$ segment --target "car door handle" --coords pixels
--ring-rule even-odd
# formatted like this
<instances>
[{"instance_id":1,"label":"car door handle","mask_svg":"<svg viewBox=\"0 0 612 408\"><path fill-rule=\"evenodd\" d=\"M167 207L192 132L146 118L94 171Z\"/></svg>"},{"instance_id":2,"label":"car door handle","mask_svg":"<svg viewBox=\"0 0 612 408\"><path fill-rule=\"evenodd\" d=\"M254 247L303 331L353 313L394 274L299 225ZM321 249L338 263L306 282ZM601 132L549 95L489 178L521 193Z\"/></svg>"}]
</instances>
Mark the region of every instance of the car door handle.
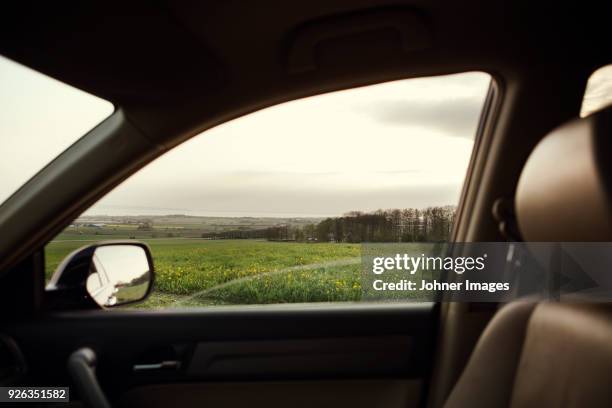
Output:
<instances>
[{"instance_id":1,"label":"car door handle","mask_svg":"<svg viewBox=\"0 0 612 408\"><path fill-rule=\"evenodd\" d=\"M178 370L181 365L181 361L172 360L168 361L163 361L158 363L138 364L133 365L133 371L138 372L156 371L167 370Z\"/></svg>"}]
</instances>

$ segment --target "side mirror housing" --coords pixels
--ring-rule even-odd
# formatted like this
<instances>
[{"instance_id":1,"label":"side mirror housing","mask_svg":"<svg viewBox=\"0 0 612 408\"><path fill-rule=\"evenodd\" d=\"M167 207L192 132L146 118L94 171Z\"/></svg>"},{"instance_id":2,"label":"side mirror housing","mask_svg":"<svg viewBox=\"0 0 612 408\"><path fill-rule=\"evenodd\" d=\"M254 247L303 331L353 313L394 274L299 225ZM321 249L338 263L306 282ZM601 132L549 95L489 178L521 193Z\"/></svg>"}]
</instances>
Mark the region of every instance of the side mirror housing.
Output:
<instances>
[{"instance_id":1,"label":"side mirror housing","mask_svg":"<svg viewBox=\"0 0 612 408\"><path fill-rule=\"evenodd\" d=\"M105 241L81 248L68 255L58 267L46 288L46 293L50 308L57 309L85 309L106 308L129 304L143 300L149 295L153 287L154 273L153 263L150 251L145 243L131 241Z\"/></svg>"}]
</instances>

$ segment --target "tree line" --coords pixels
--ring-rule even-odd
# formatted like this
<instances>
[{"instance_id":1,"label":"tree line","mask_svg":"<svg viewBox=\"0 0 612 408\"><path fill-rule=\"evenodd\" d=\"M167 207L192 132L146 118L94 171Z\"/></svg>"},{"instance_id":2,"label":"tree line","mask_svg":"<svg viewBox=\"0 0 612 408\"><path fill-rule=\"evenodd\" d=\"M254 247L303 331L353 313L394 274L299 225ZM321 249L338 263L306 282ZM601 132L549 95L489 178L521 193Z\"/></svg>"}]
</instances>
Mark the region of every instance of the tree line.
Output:
<instances>
[{"instance_id":1,"label":"tree line","mask_svg":"<svg viewBox=\"0 0 612 408\"><path fill-rule=\"evenodd\" d=\"M266 239L272 241L323 242L348 242L352 243L369 242L436 242L448 240L450 235L456 212L456 206L437 206L423 209L414 208L379 210L371 212L352 211L340 217L332 217L324 219L318 223L308 224L302 227L297 226L281 225L260 229L244 229L202 234L202 238L219 239Z\"/></svg>"}]
</instances>

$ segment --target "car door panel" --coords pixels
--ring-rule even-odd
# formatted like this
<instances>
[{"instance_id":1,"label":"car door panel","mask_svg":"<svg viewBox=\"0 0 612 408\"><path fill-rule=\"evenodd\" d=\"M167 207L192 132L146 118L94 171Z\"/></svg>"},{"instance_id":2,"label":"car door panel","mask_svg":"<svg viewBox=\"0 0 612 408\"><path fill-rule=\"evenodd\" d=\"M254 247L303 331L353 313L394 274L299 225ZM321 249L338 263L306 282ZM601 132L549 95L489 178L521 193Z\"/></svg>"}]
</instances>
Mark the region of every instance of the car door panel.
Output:
<instances>
[{"instance_id":1,"label":"car door panel","mask_svg":"<svg viewBox=\"0 0 612 408\"><path fill-rule=\"evenodd\" d=\"M71 385L66 371L48 368L64 368L71 352L82 347L91 347L97 354L97 377L110 400L131 406L157 406L164 401L182 400L181 406L236 406L240 404L276 406L316 406L330 404L337 406L414 406L420 403L421 391L431 365L437 306L431 303L409 304L330 304L224 307L187 310L142 311L134 310L68 312L54 313L7 327L5 332L16 340L28 364L28 383ZM46 333L46 348L40 348L40 333Z\"/></svg>"}]
</instances>

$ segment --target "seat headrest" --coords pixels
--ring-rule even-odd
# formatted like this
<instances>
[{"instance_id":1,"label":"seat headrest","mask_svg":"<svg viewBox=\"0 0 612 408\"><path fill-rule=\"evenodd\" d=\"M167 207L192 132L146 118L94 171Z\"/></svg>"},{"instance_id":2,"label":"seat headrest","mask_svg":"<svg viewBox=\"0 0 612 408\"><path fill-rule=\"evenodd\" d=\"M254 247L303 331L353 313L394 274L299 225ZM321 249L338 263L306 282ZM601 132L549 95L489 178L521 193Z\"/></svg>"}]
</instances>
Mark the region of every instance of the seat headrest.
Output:
<instances>
[{"instance_id":1,"label":"seat headrest","mask_svg":"<svg viewBox=\"0 0 612 408\"><path fill-rule=\"evenodd\" d=\"M520 232L524 241L547 241L568 242L591 241L612 241L612 106L604 110L582 119L575 119L557 128L540 141L527 160L518 183L515 199L516 216Z\"/></svg>"}]
</instances>

